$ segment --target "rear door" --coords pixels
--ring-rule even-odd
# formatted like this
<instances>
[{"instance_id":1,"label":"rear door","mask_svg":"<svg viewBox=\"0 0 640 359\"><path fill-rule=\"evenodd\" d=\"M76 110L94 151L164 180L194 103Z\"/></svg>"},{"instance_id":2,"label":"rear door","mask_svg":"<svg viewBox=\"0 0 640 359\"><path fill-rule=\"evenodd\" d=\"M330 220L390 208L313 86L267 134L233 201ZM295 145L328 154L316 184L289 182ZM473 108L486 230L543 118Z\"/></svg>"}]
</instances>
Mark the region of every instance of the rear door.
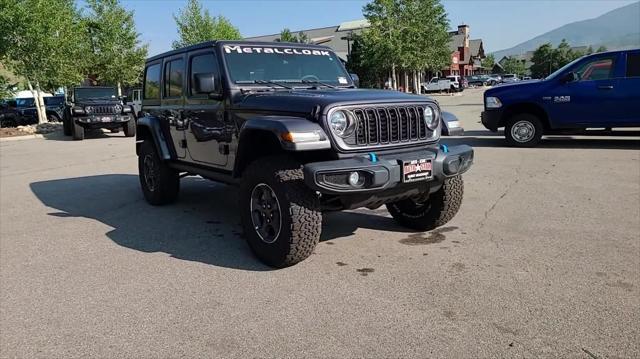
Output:
<instances>
[{"instance_id":1,"label":"rear door","mask_svg":"<svg viewBox=\"0 0 640 359\"><path fill-rule=\"evenodd\" d=\"M629 51L622 56L625 57L624 70L624 75L618 80L618 93L619 99L618 114L619 126L630 126L635 127L640 126L640 50Z\"/></svg>"},{"instance_id":2,"label":"rear door","mask_svg":"<svg viewBox=\"0 0 640 359\"><path fill-rule=\"evenodd\" d=\"M178 158L186 158L185 129L184 123L182 120L181 115L184 105L185 97L184 92L186 83L185 74L185 54L181 54L166 58L163 60L162 102L161 110L159 116L168 128Z\"/></svg>"},{"instance_id":3,"label":"rear door","mask_svg":"<svg viewBox=\"0 0 640 359\"><path fill-rule=\"evenodd\" d=\"M200 74L213 74L217 83L217 87L221 92L222 86L220 72L215 50L211 48L189 53L188 58L188 87L186 91L186 102L182 116L188 126L185 134L190 161L198 163L224 167L228 161L229 147L231 140L232 129L225 113L221 93L210 96L203 94L197 94L195 88L195 75Z\"/></svg>"}]
</instances>

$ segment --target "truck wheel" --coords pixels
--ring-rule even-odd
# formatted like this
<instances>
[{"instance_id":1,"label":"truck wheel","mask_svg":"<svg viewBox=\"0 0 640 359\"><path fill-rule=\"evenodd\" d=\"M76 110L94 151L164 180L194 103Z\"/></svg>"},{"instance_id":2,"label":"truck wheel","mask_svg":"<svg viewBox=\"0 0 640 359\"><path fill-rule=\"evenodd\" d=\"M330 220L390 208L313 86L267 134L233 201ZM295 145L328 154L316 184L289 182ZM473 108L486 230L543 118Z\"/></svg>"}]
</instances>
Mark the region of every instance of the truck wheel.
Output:
<instances>
[{"instance_id":1,"label":"truck wheel","mask_svg":"<svg viewBox=\"0 0 640 359\"><path fill-rule=\"evenodd\" d=\"M282 268L293 265L305 259L311 255L320 238L322 217L317 196L303 183L303 174L301 165L287 156L273 156L256 160L247 167L243 174L244 179L240 187L240 205L243 230L249 245L257 257L270 266Z\"/></svg>"},{"instance_id":2,"label":"truck wheel","mask_svg":"<svg viewBox=\"0 0 640 359\"><path fill-rule=\"evenodd\" d=\"M179 186L180 182L179 173L168 166L159 156L153 143L146 139L141 145L138 159L139 175L140 184L145 198L147 202L153 205L162 205L171 203L175 201L179 192Z\"/></svg>"},{"instance_id":3,"label":"truck wheel","mask_svg":"<svg viewBox=\"0 0 640 359\"><path fill-rule=\"evenodd\" d=\"M134 137L136 134L136 124L134 120L132 119L131 119L122 127L124 127L124 131L125 137Z\"/></svg>"},{"instance_id":4,"label":"truck wheel","mask_svg":"<svg viewBox=\"0 0 640 359\"><path fill-rule=\"evenodd\" d=\"M461 205L463 196L464 188L462 176L458 175L453 177L445 179L441 189L430 195L426 202L421 203L417 202L412 199L406 199L401 201L390 203L386 205L389 212L398 223L406 227L417 230L424 231L432 230L449 222L457 213Z\"/></svg>"},{"instance_id":5,"label":"truck wheel","mask_svg":"<svg viewBox=\"0 0 640 359\"><path fill-rule=\"evenodd\" d=\"M538 144L543 134L543 127L539 118L532 114L524 113L513 116L507 123L505 130L505 138L510 145L520 147L533 147Z\"/></svg>"},{"instance_id":6,"label":"truck wheel","mask_svg":"<svg viewBox=\"0 0 640 359\"><path fill-rule=\"evenodd\" d=\"M71 124L72 130L72 135L74 140L83 140L84 138L85 133L85 129L81 126L75 122Z\"/></svg>"}]
</instances>

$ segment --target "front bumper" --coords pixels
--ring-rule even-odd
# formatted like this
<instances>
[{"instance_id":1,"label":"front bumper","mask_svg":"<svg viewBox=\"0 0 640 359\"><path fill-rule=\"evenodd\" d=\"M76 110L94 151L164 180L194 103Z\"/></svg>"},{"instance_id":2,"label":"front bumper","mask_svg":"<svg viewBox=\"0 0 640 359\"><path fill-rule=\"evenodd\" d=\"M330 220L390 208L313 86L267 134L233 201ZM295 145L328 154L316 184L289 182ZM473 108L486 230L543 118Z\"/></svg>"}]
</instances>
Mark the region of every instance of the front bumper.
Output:
<instances>
[{"instance_id":1,"label":"front bumper","mask_svg":"<svg viewBox=\"0 0 640 359\"><path fill-rule=\"evenodd\" d=\"M311 188L321 193L332 194L375 193L389 190L397 187L410 188L425 186L436 189L440 187L445 178L455 176L465 172L472 166L474 155L472 147L465 145L449 147L443 146L439 149L427 148L415 151L381 155L377 157L366 154L347 159L321 162L309 163L304 166L304 178L307 185ZM420 160L422 159L431 160L432 175L429 179L412 182L403 182L402 166L404 161ZM353 172L358 172L365 178L364 185L356 187L340 181Z\"/></svg>"},{"instance_id":2,"label":"front bumper","mask_svg":"<svg viewBox=\"0 0 640 359\"><path fill-rule=\"evenodd\" d=\"M87 125L91 126L100 127L100 125L117 124L123 124L134 118L131 114L123 115L117 114L119 115L95 115L78 117L74 117L74 121L79 124L83 125Z\"/></svg>"},{"instance_id":3,"label":"front bumper","mask_svg":"<svg viewBox=\"0 0 640 359\"><path fill-rule=\"evenodd\" d=\"M486 110L481 113L481 121L484 126L491 131L496 132L500 127L504 127L504 124L502 124L502 110L498 109L492 110Z\"/></svg>"}]
</instances>

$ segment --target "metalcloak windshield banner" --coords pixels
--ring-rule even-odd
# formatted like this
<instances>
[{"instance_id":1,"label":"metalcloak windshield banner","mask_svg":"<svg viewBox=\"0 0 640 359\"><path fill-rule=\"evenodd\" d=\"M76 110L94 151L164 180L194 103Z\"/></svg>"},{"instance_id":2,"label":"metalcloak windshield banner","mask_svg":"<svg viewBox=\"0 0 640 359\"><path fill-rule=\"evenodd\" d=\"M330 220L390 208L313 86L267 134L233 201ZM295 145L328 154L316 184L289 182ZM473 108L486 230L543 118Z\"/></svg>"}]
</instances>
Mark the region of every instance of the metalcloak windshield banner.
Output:
<instances>
[{"instance_id":1,"label":"metalcloak windshield banner","mask_svg":"<svg viewBox=\"0 0 640 359\"><path fill-rule=\"evenodd\" d=\"M318 56L331 56L331 53L328 51L322 50L279 47L266 47L252 46L230 45L224 45L224 51L228 54L232 53L245 54L282 54L295 55Z\"/></svg>"}]
</instances>

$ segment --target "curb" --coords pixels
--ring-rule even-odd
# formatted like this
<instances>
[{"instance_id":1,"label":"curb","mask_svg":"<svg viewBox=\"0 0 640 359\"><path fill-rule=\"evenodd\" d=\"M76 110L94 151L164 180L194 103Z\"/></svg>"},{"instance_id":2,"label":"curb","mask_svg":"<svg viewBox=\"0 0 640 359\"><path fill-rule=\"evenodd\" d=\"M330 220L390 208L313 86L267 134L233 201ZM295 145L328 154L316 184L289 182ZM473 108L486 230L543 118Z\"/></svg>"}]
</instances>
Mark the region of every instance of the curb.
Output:
<instances>
[{"instance_id":1,"label":"curb","mask_svg":"<svg viewBox=\"0 0 640 359\"><path fill-rule=\"evenodd\" d=\"M36 139L41 139L45 137L41 134L33 134L29 135L25 135L17 136L6 137L0 138L0 142L5 142L18 141Z\"/></svg>"}]
</instances>

